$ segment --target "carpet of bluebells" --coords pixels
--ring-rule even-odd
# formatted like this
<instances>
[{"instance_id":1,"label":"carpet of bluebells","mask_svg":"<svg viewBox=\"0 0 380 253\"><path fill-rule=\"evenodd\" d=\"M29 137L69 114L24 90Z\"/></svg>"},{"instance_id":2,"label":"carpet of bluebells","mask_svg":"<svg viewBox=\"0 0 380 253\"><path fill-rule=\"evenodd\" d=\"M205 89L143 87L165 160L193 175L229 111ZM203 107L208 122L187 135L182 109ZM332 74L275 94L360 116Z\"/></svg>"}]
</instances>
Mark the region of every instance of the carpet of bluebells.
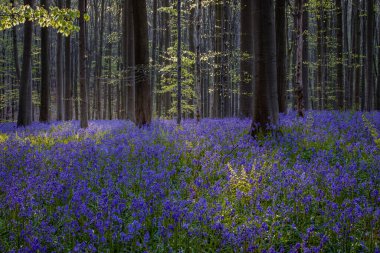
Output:
<instances>
[{"instance_id":1,"label":"carpet of bluebells","mask_svg":"<svg viewBox=\"0 0 380 253\"><path fill-rule=\"evenodd\" d=\"M79 122L36 124L24 129L17 129L13 123L0 124L0 252L236 252L380 252L380 113L341 112L309 112L303 120L293 114L282 116L278 132L270 136L259 136L255 139L249 136L250 121L237 119L212 120L207 118L197 124L194 120L185 121L179 128L174 121L156 120L151 126L139 129L128 121L93 121L87 130L79 129Z\"/></svg>"}]
</instances>

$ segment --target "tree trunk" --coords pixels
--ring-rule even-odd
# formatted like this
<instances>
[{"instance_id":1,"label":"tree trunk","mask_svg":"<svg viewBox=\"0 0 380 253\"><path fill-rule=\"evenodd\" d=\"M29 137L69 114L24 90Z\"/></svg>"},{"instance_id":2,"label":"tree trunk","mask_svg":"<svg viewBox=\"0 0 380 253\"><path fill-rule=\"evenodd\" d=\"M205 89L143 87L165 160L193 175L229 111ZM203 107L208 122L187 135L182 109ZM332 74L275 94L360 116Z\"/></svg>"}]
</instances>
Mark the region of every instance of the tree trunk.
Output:
<instances>
[{"instance_id":1,"label":"tree trunk","mask_svg":"<svg viewBox=\"0 0 380 253\"><path fill-rule=\"evenodd\" d=\"M317 65L317 79L318 109L323 111L324 107L324 90L323 69L323 32L324 34L323 27L323 9L324 8L320 7L319 14L319 16L317 20L317 60L318 58ZM320 1L320 4L322 4L322 1Z\"/></svg>"},{"instance_id":2,"label":"tree trunk","mask_svg":"<svg viewBox=\"0 0 380 253\"><path fill-rule=\"evenodd\" d=\"M275 25L274 22L274 0L268 0L264 1L260 0L253 0L253 35L255 39L254 44L255 74L255 84L253 120L252 123L251 133L254 137L259 132L268 132L267 125L269 124L278 125L278 101L277 92L276 57Z\"/></svg>"},{"instance_id":3,"label":"tree trunk","mask_svg":"<svg viewBox=\"0 0 380 253\"><path fill-rule=\"evenodd\" d=\"M149 75L147 71L149 68L149 54L148 31L147 11L146 6L146 0L132 0L133 14L134 27L135 43L134 42L135 48L136 79L135 98L135 109L136 125L140 127L151 124L152 115L151 108L152 108L151 89L149 79Z\"/></svg>"},{"instance_id":4,"label":"tree trunk","mask_svg":"<svg viewBox=\"0 0 380 253\"><path fill-rule=\"evenodd\" d=\"M57 35L56 61L56 79L57 99L57 120L59 121L63 120L64 113L63 94L63 65L62 44L62 36L59 32ZM62 1L58 1L58 8L62 8Z\"/></svg>"},{"instance_id":5,"label":"tree trunk","mask_svg":"<svg viewBox=\"0 0 380 253\"><path fill-rule=\"evenodd\" d=\"M86 24L84 18L85 13L86 15L87 9L87 0L80 0L78 5L80 13L79 24L80 28L79 37L79 61L80 67L79 65L80 71L80 124L81 128L88 128L88 105L87 107L88 100L87 95L86 72Z\"/></svg>"},{"instance_id":6,"label":"tree trunk","mask_svg":"<svg viewBox=\"0 0 380 253\"><path fill-rule=\"evenodd\" d=\"M296 99L297 115L300 117L304 117L304 101L302 77L303 67L303 14L304 4L303 0L296 0L296 4L297 38L296 61L296 78L295 95Z\"/></svg>"},{"instance_id":7,"label":"tree trunk","mask_svg":"<svg viewBox=\"0 0 380 253\"><path fill-rule=\"evenodd\" d=\"M222 34L222 21L223 11L221 3L221 0L218 0L215 4L215 13L216 11L215 18L215 56L214 81L213 90L212 95L213 93L212 110L212 117L217 118L221 117L220 111L221 94L222 82L221 78L222 66L222 59L221 55L225 52L222 52L223 37Z\"/></svg>"},{"instance_id":8,"label":"tree trunk","mask_svg":"<svg viewBox=\"0 0 380 253\"><path fill-rule=\"evenodd\" d=\"M354 103L353 107L355 110L359 110L360 106L360 63L361 65L360 58L360 44L361 32L362 32L360 28L360 4L359 0L353 0L352 7L352 19L353 24L352 35L353 53L352 64L354 69L352 73L353 76L352 79L354 83Z\"/></svg>"},{"instance_id":9,"label":"tree trunk","mask_svg":"<svg viewBox=\"0 0 380 253\"><path fill-rule=\"evenodd\" d=\"M100 39L97 57L95 69L96 68L95 84L96 86L96 117L97 119L101 119L101 114L102 110L101 103L101 84L103 65L103 47L104 27L105 3L105 0L101 0L100 21L100 31L99 35L100 35L99 41Z\"/></svg>"},{"instance_id":10,"label":"tree trunk","mask_svg":"<svg viewBox=\"0 0 380 253\"><path fill-rule=\"evenodd\" d=\"M49 108L50 104L50 50L50 28L46 27L41 29L41 88L40 121L43 122L48 122L50 119L50 112ZM41 0L41 4L45 9L49 9L49 0Z\"/></svg>"},{"instance_id":11,"label":"tree trunk","mask_svg":"<svg viewBox=\"0 0 380 253\"><path fill-rule=\"evenodd\" d=\"M339 110L343 110L344 108L344 93L343 72L343 24L342 5L341 0L337 0L335 1L337 10L336 9L337 14L336 19L337 17L337 30L336 34L337 44L337 48L336 55L338 63L337 64L337 76L336 93L337 109Z\"/></svg>"},{"instance_id":12,"label":"tree trunk","mask_svg":"<svg viewBox=\"0 0 380 253\"><path fill-rule=\"evenodd\" d=\"M286 100L287 85L286 62L287 64L286 55L287 42L286 27L286 1L280 1L276 0L275 16L276 26L276 40L277 62L277 73L278 91L278 95L279 113L287 113L287 98ZM252 14L247 14L250 16Z\"/></svg>"},{"instance_id":13,"label":"tree trunk","mask_svg":"<svg viewBox=\"0 0 380 253\"><path fill-rule=\"evenodd\" d=\"M73 97L72 93L73 93L72 89L71 66L71 37L69 36L65 38L65 120L72 120L73 118ZM71 0L66 0L66 8L71 8Z\"/></svg>"},{"instance_id":14,"label":"tree trunk","mask_svg":"<svg viewBox=\"0 0 380 253\"><path fill-rule=\"evenodd\" d=\"M124 26L123 31L123 36L124 40L123 45L123 54L124 74L123 72L124 85L126 85L126 89L123 93L123 97L128 96L123 99L122 108L123 106L123 118L133 121L135 121L135 76L134 71L135 59L134 52L135 48L134 43L134 24L133 17L132 0L125 0L124 4L123 17Z\"/></svg>"},{"instance_id":15,"label":"tree trunk","mask_svg":"<svg viewBox=\"0 0 380 253\"><path fill-rule=\"evenodd\" d=\"M308 38L309 30L309 13L307 5L308 5L308 0L305 0L305 6L303 12L303 55L302 53L303 59L303 65L302 78L304 102L304 108L307 112L309 109L309 41L308 43L309 37Z\"/></svg>"},{"instance_id":16,"label":"tree trunk","mask_svg":"<svg viewBox=\"0 0 380 253\"><path fill-rule=\"evenodd\" d=\"M367 47L366 54L366 97L366 110L369 111L373 110L374 87L373 76L373 57L374 45L373 47L374 42L373 37L374 39L374 4L373 0L368 0L367 3L367 30L366 49Z\"/></svg>"},{"instance_id":17,"label":"tree trunk","mask_svg":"<svg viewBox=\"0 0 380 253\"><path fill-rule=\"evenodd\" d=\"M196 95L197 99L196 104L196 114L198 123L203 116L202 107L202 92L201 82L202 78L201 65L201 28L202 0L197 0L197 4L196 33L196 59L195 74L196 88L195 86L196 91Z\"/></svg>"},{"instance_id":18,"label":"tree trunk","mask_svg":"<svg viewBox=\"0 0 380 253\"><path fill-rule=\"evenodd\" d=\"M181 35L182 31L181 30L181 0L177 0L177 31L178 37L177 46L177 123L179 126L181 122L182 110L181 106L182 98L182 90L181 80L182 76L181 75L182 69L181 46L182 42Z\"/></svg>"},{"instance_id":19,"label":"tree trunk","mask_svg":"<svg viewBox=\"0 0 380 253\"><path fill-rule=\"evenodd\" d=\"M157 14L158 4L157 0L153 0L153 21L152 34L153 32L152 39L152 59L151 78L151 88L154 94L155 92L156 94L156 87L157 73L156 69L157 53ZM155 100L155 101L152 102L155 107L156 105L156 97L155 95L151 98ZM156 111L155 109L152 111Z\"/></svg>"},{"instance_id":20,"label":"tree trunk","mask_svg":"<svg viewBox=\"0 0 380 253\"><path fill-rule=\"evenodd\" d=\"M29 126L32 122L32 74L31 70L32 60L32 48L33 26L33 22L27 20L24 24L24 41L23 56L22 71L20 79L19 104L19 108L17 126ZM33 7L34 1L32 0L24 0L24 5L28 5Z\"/></svg>"}]
</instances>

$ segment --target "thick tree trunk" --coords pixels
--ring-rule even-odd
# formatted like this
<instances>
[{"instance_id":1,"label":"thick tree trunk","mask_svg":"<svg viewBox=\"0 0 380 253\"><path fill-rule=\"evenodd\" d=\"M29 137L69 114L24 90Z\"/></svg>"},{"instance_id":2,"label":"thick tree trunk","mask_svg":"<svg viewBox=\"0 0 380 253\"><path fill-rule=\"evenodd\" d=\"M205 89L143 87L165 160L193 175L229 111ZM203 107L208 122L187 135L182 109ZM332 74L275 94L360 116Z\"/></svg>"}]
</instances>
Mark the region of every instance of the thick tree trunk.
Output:
<instances>
[{"instance_id":1,"label":"thick tree trunk","mask_svg":"<svg viewBox=\"0 0 380 253\"><path fill-rule=\"evenodd\" d=\"M278 93L279 113L287 113L287 98L286 100L287 85L286 62L287 64L286 53L287 44L286 23L286 1L280 1L276 0L275 16L276 24L276 34L277 68L277 73Z\"/></svg>"},{"instance_id":2,"label":"thick tree trunk","mask_svg":"<svg viewBox=\"0 0 380 253\"><path fill-rule=\"evenodd\" d=\"M132 0L133 14L134 27L135 43L135 53L136 75L135 105L136 125L140 127L151 124L152 114L151 107L152 109L151 89L149 79L149 54L148 31L147 11L146 6L146 0Z\"/></svg>"},{"instance_id":3,"label":"thick tree trunk","mask_svg":"<svg viewBox=\"0 0 380 253\"><path fill-rule=\"evenodd\" d=\"M23 56L22 71L20 79L19 104L19 108L17 126L29 126L32 122L32 65L32 47L33 27L33 23L30 21L26 21L24 25L24 41ZM32 0L24 0L24 4L33 7L34 1Z\"/></svg>"},{"instance_id":4,"label":"thick tree trunk","mask_svg":"<svg viewBox=\"0 0 380 253\"><path fill-rule=\"evenodd\" d=\"M251 134L254 136L259 132L268 132L267 125L269 124L278 125L278 108L276 64L276 46L275 35L274 12L274 0L268 0L264 1L260 0L253 0L253 35L255 39L254 44L255 74L255 81L254 106L252 126L252 130Z\"/></svg>"},{"instance_id":5,"label":"thick tree trunk","mask_svg":"<svg viewBox=\"0 0 380 253\"><path fill-rule=\"evenodd\" d=\"M86 24L84 18L85 13L86 15L87 9L87 0L80 0L79 3L79 9L80 13L79 24L80 28L79 37L79 61L80 67L79 65L80 71L80 124L81 128L88 128L88 104L87 106L88 101L87 94L86 71Z\"/></svg>"},{"instance_id":6,"label":"thick tree trunk","mask_svg":"<svg viewBox=\"0 0 380 253\"><path fill-rule=\"evenodd\" d=\"M46 28L41 28L41 88L40 121L43 122L48 122L50 119L50 112L49 108L50 104L50 50L50 32L48 27L44 27ZM49 9L49 0L41 0L41 4L45 9Z\"/></svg>"}]
</instances>

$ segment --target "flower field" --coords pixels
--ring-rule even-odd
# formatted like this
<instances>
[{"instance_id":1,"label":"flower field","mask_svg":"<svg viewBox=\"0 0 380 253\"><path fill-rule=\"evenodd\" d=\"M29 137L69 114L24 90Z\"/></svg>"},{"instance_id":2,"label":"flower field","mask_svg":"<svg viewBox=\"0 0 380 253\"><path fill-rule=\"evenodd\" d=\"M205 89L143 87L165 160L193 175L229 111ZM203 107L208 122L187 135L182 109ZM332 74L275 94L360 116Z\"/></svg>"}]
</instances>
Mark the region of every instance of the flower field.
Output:
<instances>
[{"instance_id":1,"label":"flower field","mask_svg":"<svg viewBox=\"0 0 380 253\"><path fill-rule=\"evenodd\" d=\"M78 122L53 123L49 125L36 123L26 129L16 129L13 123L0 124L0 252L253 252L380 252L380 113L328 112L309 112L304 119L299 119L293 114L281 117L280 130L273 136L253 138L249 136L250 120L228 119L218 120L204 119L198 124L193 120L185 121L180 128L172 121L155 121L151 126L141 129L126 121L92 121L88 130L81 130Z\"/></svg>"}]
</instances>

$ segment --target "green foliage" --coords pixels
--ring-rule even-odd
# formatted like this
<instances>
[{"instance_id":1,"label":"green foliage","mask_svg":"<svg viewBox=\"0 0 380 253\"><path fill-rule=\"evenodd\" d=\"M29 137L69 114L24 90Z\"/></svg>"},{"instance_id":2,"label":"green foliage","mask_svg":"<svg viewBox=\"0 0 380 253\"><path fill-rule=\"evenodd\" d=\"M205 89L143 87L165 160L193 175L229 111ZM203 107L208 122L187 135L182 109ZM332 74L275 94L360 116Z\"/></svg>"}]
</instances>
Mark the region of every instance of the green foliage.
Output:
<instances>
[{"instance_id":1,"label":"green foliage","mask_svg":"<svg viewBox=\"0 0 380 253\"><path fill-rule=\"evenodd\" d=\"M373 124L369 121L363 113L362 117L364 124L371 134L372 137L375 143L378 148L379 150L380 148L380 135L377 131L377 130Z\"/></svg>"},{"instance_id":2,"label":"green foliage","mask_svg":"<svg viewBox=\"0 0 380 253\"><path fill-rule=\"evenodd\" d=\"M61 9L57 7L50 7L49 10L42 7L37 6L36 8L32 8L28 5L22 5L13 7L9 4L0 4L0 31L8 29L23 23L29 21L35 22L42 27L51 27L55 29L60 33L61 33L67 37L70 33L79 31L79 27L74 24L74 21L79 18L80 14L78 10L70 9ZM89 16L86 14L85 20L89 21Z\"/></svg>"},{"instance_id":3,"label":"green foliage","mask_svg":"<svg viewBox=\"0 0 380 253\"><path fill-rule=\"evenodd\" d=\"M177 96L177 61L176 50L177 46L175 45L169 48L165 55L162 56L168 64L164 66L159 70L161 75L161 89L156 92L164 94L167 93L171 94L172 100L171 108L169 110L169 115L167 116L172 116L176 114ZM195 106L193 102L195 98L194 85L194 78L193 69L195 64L195 60L194 53L187 50L183 44L182 47L183 52L182 57L182 107L183 113L195 113Z\"/></svg>"}]
</instances>

